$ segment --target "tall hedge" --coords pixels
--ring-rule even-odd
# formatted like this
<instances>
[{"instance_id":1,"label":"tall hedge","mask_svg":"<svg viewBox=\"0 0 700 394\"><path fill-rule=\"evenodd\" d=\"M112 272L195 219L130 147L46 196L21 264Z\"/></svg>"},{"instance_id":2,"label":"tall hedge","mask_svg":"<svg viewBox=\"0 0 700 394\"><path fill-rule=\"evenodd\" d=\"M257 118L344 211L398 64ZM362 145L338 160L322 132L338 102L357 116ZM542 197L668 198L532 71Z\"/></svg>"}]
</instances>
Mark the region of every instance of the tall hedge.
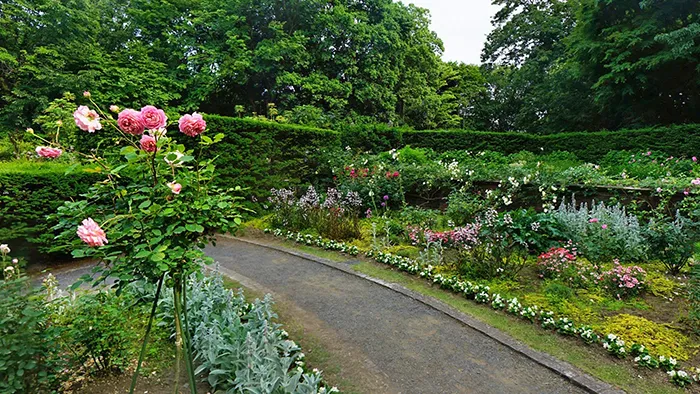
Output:
<instances>
[{"instance_id":1,"label":"tall hedge","mask_svg":"<svg viewBox=\"0 0 700 394\"><path fill-rule=\"evenodd\" d=\"M89 188L99 177L94 174L78 171L68 175L64 175L68 166L64 164L44 163L14 162L10 163L0 163L0 232L0 243L8 243L13 250L12 256L20 256L34 260L46 257L54 236L50 230L54 223L47 220L47 216L55 211L65 201L77 198Z\"/></svg>"},{"instance_id":2,"label":"tall hedge","mask_svg":"<svg viewBox=\"0 0 700 394\"><path fill-rule=\"evenodd\" d=\"M591 132L577 132L546 135L538 135L526 133L507 133L454 130L415 131L402 129L370 128L355 127L343 130L343 141L366 150L381 151L389 148L399 148L406 145L428 148L441 152L452 150L490 150L509 154L521 151L543 152L566 151L573 153L583 160L590 161L597 161L612 150L621 150L640 151L649 149L661 151L676 156L697 156L700 150L700 125L692 124L631 130ZM382 141L374 149L371 141Z\"/></svg>"},{"instance_id":3,"label":"tall hedge","mask_svg":"<svg viewBox=\"0 0 700 394\"><path fill-rule=\"evenodd\" d=\"M270 188L275 187L298 185L312 181L322 151L340 147L340 134L334 131L287 124L282 124L264 121L208 115L205 118L210 136L223 132L225 138L204 154L217 158L218 182L227 185L238 185L251 188L251 194L255 196L266 195Z\"/></svg>"}]
</instances>

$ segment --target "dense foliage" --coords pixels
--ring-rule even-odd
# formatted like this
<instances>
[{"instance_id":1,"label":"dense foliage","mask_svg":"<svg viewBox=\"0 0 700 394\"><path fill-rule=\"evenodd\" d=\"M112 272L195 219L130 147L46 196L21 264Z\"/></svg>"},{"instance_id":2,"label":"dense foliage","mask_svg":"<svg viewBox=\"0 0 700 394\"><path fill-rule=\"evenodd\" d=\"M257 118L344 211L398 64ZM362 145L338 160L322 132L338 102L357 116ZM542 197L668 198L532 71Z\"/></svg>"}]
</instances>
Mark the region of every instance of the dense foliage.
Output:
<instances>
[{"instance_id":1,"label":"dense foliage","mask_svg":"<svg viewBox=\"0 0 700 394\"><path fill-rule=\"evenodd\" d=\"M57 222L47 219L55 210L66 201L76 198L87 191L92 184L99 179L99 175L87 171L81 168L69 175L64 174L70 165L63 163L13 162L0 165L0 188L4 191L0 196L0 238L18 246L14 249L23 257L32 259L44 256L54 245L52 227Z\"/></svg>"},{"instance_id":2,"label":"dense foliage","mask_svg":"<svg viewBox=\"0 0 700 394\"><path fill-rule=\"evenodd\" d=\"M100 104L150 102L176 111L197 110L224 115L254 114L275 120L327 127L345 123L375 123L425 129L457 127L491 131L552 132L613 129L700 122L697 98L700 78L697 68L700 6L693 0L624 0L492 0L501 8L492 20L494 28L484 46L481 66L441 61L442 42L430 28L429 10L389 0L338 1L302 0L292 2L239 0L207 0L164 2L113 0L33 1L10 0L0 4L0 115L4 129L12 132L29 126L51 101L68 92L80 92L88 87L103 100Z\"/></svg>"}]
</instances>

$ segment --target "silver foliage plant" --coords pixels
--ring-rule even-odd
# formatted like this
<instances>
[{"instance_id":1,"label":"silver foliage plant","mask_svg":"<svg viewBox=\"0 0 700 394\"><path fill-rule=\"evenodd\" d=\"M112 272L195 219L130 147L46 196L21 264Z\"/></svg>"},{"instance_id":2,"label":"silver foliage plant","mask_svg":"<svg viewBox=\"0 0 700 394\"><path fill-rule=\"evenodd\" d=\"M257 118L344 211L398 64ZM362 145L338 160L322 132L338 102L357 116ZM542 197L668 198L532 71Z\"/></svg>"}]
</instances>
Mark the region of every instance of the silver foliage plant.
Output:
<instances>
[{"instance_id":1,"label":"silver foliage plant","mask_svg":"<svg viewBox=\"0 0 700 394\"><path fill-rule=\"evenodd\" d=\"M272 310L272 300L268 294L263 300L256 299L252 304L246 301L241 291L236 293L224 287L223 280L219 274L212 273L199 278L193 275L188 281L187 298L187 325L190 330L197 376L205 374L214 392L237 393L289 393L300 394L337 393L337 388L328 388L323 385L321 373L316 370L309 372L304 369L304 355L298 345L287 337L287 333L274 320L277 316ZM173 308L171 297L163 297L159 305L163 325L173 328L175 324L168 320Z\"/></svg>"},{"instance_id":2,"label":"silver foliage plant","mask_svg":"<svg viewBox=\"0 0 700 394\"><path fill-rule=\"evenodd\" d=\"M597 203L593 201L590 206L585 203L578 204L572 195L570 202L562 201L558 209L553 212L553 216L557 220L565 235L578 246L580 252L586 257L594 261L611 260L615 258L626 261L639 261L646 256L647 248L642 229L636 216L626 212L625 208L619 203L613 206L609 206L602 202Z\"/></svg>"}]
</instances>

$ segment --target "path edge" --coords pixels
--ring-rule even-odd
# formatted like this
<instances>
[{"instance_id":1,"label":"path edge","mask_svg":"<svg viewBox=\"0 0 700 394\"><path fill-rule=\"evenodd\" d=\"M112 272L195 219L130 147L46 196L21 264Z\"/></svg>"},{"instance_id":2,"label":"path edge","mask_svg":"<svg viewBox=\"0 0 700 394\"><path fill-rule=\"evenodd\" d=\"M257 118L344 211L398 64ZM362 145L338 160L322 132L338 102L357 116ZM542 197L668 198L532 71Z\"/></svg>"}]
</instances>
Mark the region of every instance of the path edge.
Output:
<instances>
[{"instance_id":1,"label":"path edge","mask_svg":"<svg viewBox=\"0 0 700 394\"><path fill-rule=\"evenodd\" d=\"M392 283L355 271L346 264L333 261L295 250L258 241L225 234L216 234L221 237L274 250L317 263L359 278L369 281L403 295L432 308L487 336L495 341L520 354L565 378L588 392L598 394L621 394L625 392L582 371L570 364L546 353L536 350L512 337L500 330L474 318L435 298L421 294L396 283Z\"/></svg>"}]
</instances>

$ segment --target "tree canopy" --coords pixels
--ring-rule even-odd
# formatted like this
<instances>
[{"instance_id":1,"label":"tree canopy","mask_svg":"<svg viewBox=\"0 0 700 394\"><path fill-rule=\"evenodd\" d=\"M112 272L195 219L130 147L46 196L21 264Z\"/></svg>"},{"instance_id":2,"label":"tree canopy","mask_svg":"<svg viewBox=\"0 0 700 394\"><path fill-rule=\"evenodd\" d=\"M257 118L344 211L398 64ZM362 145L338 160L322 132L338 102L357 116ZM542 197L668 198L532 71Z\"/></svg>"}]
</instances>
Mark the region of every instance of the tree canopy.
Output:
<instances>
[{"instance_id":1,"label":"tree canopy","mask_svg":"<svg viewBox=\"0 0 700 394\"><path fill-rule=\"evenodd\" d=\"M146 102L182 111L199 111L227 115L256 114L298 123L327 126L343 123L377 123L421 129L456 128L544 133L700 122L698 95L700 87L700 2L689 0L492 0L501 9L492 20L494 29L485 42L481 66L442 61L443 43L430 28L429 10L387 0L55 0L8 0L0 2L0 121L3 129L27 128L53 100L61 99L65 92L79 93L88 89L107 104L116 102L131 106Z\"/></svg>"}]
</instances>

